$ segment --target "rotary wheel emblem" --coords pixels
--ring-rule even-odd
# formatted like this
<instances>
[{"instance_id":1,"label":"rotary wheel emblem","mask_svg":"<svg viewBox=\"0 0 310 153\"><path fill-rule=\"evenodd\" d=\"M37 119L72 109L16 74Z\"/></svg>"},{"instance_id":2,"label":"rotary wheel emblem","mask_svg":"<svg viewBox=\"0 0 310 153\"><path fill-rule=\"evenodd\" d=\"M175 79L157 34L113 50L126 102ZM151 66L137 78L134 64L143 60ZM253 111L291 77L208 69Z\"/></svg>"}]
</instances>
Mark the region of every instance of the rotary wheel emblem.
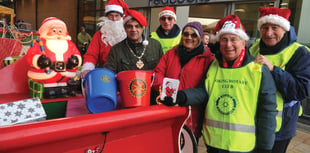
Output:
<instances>
[{"instance_id":1,"label":"rotary wheel emblem","mask_svg":"<svg viewBox=\"0 0 310 153\"><path fill-rule=\"evenodd\" d=\"M110 77L106 75L102 75L101 77L101 81L106 82L107 83L111 81Z\"/></svg>"},{"instance_id":2,"label":"rotary wheel emblem","mask_svg":"<svg viewBox=\"0 0 310 153\"><path fill-rule=\"evenodd\" d=\"M216 107L217 109L221 114L228 115L234 112L236 108L236 100L231 96L227 94L220 96L216 101Z\"/></svg>"},{"instance_id":3,"label":"rotary wheel emblem","mask_svg":"<svg viewBox=\"0 0 310 153\"><path fill-rule=\"evenodd\" d=\"M145 95L147 89L146 84L143 80L139 79L136 79L132 80L129 86L129 89L132 96L136 97L140 97L144 96L144 93Z\"/></svg>"}]
</instances>

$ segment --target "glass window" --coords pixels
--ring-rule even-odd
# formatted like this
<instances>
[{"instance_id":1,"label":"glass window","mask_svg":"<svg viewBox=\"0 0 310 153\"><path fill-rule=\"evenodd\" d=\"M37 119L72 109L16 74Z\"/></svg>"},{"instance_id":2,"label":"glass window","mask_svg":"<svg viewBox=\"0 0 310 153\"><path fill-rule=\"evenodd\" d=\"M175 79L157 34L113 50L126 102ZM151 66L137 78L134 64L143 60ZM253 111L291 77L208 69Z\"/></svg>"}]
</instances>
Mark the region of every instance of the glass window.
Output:
<instances>
[{"instance_id":1,"label":"glass window","mask_svg":"<svg viewBox=\"0 0 310 153\"><path fill-rule=\"evenodd\" d=\"M105 12L105 6L108 2L108 0L81 0L79 4L79 24L80 26L84 25L86 27L86 31L92 35L96 32L99 28L96 26L98 22L98 18L99 18L105 15L104 10Z\"/></svg>"},{"instance_id":2,"label":"glass window","mask_svg":"<svg viewBox=\"0 0 310 153\"><path fill-rule=\"evenodd\" d=\"M257 27L257 21L259 17L259 7L262 6L274 6L274 3L270 2L272 3L236 3L235 5L234 14L238 15L247 33L250 38L250 39L247 43L247 45L249 45L255 41L255 39L260 37L260 34Z\"/></svg>"},{"instance_id":3,"label":"glass window","mask_svg":"<svg viewBox=\"0 0 310 153\"><path fill-rule=\"evenodd\" d=\"M189 22L192 21L199 21L203 26L205 32L212 33L218 21L219 20L223 17L225 16L227 8L227 4L221 3L223 4L217 4L199 5L194 5L190 6L189 17Z\"/></svg>"}]
</instances>

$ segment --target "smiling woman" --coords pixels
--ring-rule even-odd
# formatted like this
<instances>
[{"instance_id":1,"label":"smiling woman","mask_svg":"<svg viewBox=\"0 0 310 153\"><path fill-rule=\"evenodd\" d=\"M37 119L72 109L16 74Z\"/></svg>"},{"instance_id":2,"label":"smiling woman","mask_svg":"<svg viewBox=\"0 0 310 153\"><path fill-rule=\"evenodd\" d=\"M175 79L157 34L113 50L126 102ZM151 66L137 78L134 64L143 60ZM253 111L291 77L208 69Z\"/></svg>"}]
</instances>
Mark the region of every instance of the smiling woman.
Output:
<instances>
[{"instance_id":1,"label":"smiling woman","mask_svg":"<svg viewBox=\"0 0 310 153\"><path fill-rule=\"evenodd\" d=\"M190 22L183 28L181 42L184 47L186 50L186 51L190 52L194 49L199 47L203 38L203 32L202 25L198 22Z\"/></svg>"},{"instance_id":2,"label":"smiling woman","mask_svg":"<svg viewBox=\"0 0 310 153\"><path fill-rule=\"evenodd\" d=\"M203 29L201 23L196 21L197 22L190 22L185 25L182 31L182 35L181 42L176 46L166 52L161 59L157 66L154 70L155 74L155 79L153 85L153 89L158 90L163 86L164 78L168 77L174 79L180 79L180 84L178 90L193 88L197 86L199 82L205 75L206 70L209 64L214 58L209 50L205 48L202 42L203 34ZM201 132L202 123L201 118L202 110L199 109L204 107L202 107L199 105L191 107L191 116L187 121L185 127L189 128L190 130L183 131L184 136L185 146L192 143L187 143L186 135L188 139L190 134L194 136L198 142ZM164 101L169 103L169 96L167 96Z\"/></svg>"}]
</instances>

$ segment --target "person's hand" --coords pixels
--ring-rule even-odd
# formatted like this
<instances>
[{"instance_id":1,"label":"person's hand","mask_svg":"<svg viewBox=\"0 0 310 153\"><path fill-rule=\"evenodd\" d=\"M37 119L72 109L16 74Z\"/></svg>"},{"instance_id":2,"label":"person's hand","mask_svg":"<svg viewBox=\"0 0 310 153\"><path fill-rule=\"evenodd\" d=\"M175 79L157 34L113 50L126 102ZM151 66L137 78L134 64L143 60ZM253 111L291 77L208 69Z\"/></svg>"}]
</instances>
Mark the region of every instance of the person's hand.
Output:
<instances>
[{"instance_id":1,"label":"person's hand","mask_svg":"<svg viewBox=\"0 0 310 153\"><path fill-rule=\"evenodd\" d=\"M81 75L81 79L85 77L85 75L91 70L85 70L83 71L82 71Z\"/></svg>"},{"instance_id":2,"label":"person's hand","mask_svg":"<svg viewBox=\"0 0 310 153\"><path fill-rule=\"evenodd\" d=\"M185 106L187 99L186 94L185 94L182 90L178 91L176 99L176 101L174 104L173 99L172 97L167 97L169 96L164 97L164 100L160 100L161 103L167 106L173 106L177 104L181 106Z\"/></svg>"},{"instance_id":3,"label":"person's hand","mask_svg":"<svg viewBox=\"0 0 310 153\"><path fill-rule=\"evenodd\" d=\"M51 62L50 58L46 57L45 55L41 55L38 59L37 64L41 69L45 69L46 67L50 67L51 66Z\"/></svg>"},{"instance_id":4,"label":"person's hand","mask_svg":"<svg viewBox=\"0 0 310 153\"><path fill-rule=\"evenodd\" d=\"M177 104L178 103L174 103L173 100L173 99L174 98L170 97L167 96L163 98L165 99L160 101L160 102L165 105L168 106L173 106Z\"/></svg>"},{"instance_id":5,"label":"person's hand","mask_svg":"<svg viewBox=\"0 0 310 153\"><path fill-rule=\"evenodd\" d=\"M72 69L77 66L78 66L79 61L77 56L73 55L71 55L71 56L68 60L67 65L67 69Z\"/></svg>"},{"instance_id":6,"label":"person's hand","mask_svg":"<svg viewBox=\"0 0 310 153\"><path fill-rule=\"evenodd\" d=\"M274 67L270 61L269 59L262 55L260 55L256 57L255 62L261 64L265 64L271 72L272 70L273 72Z\"/></svg>"}]
</instances>

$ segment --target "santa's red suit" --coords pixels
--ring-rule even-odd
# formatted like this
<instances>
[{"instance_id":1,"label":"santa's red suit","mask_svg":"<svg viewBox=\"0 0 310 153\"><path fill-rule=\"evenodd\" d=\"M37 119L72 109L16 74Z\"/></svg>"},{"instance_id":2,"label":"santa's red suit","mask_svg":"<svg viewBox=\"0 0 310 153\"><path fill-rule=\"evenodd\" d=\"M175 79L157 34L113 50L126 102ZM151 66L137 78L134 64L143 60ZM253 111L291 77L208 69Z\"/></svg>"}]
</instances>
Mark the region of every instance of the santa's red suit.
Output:
<instances>
[{"instance_id":1,"label":"santa's red suit","mask_svg":"<svg viewBox=\"0 0 310 153\"><path fill-rule=\"evenodd\" d=\"M103 67L103 66L106 62L111 46L112 46L120 42L124 39L126 38L126 33L123 26L123 20L122 18L118 19L111 19L106 16L103 16L98 19L99 22L97 24L100 28L100 30L95 33L88 47L87 51L84 55L83 63L82 72L91 70L98 66L99 67ZM126 10L129 9L127 5L124 1L120 0L109 0L108 4L105 7L105 12L107 16L110 13L118 13L122 16L125 15Z\"/></svg>"},{"instance_id":2,"label":"santa's red suit","mask_svg":"<svg viewBox=\"0 0 310 153\"><path fill-rule=\"evenodd\" d=\"M58 64L56 63L59 62L64 62L65 66L68 61L69 58L73 55L77 57L79 62L78 66L71 69L66 69L66 68L58 72L57 71L59 70L55 70L54 66L51 66L49 74L48 72L47 74L46 69L41 69L38 65L38 60L41 55L43 55L42 48L38 42L34 43L32 47L28 50L27 55L27 60L31 67L28 72L28 77L33 80L38 81L44 84L44 87L52 87L59 86L60 83L61 85L60 86L65 86L68 80L69 79L75 76L76 76L77 67L81 66L82 58L79 51L76 47L74 43L73 43L69 40L65 41L68 43L68 47L62 51L58 50L56 51L52 51L53 49L47 47L45 38L40 38L43 43L43 45L46 58L47 56L51 61L52 65Z\"/></svg>"},{"instance_id":3,"label":"santa's red suit","mask_svg":"<svg viewBox=\"0 0 310 153\"><path fill-rule=\"evenodd\" d=\"M102 35L101 31L99 29L94 35L91 42L90 43L87 51L84 55L84 63L92 63L95 67L97 63L98 60L100 64L98 65L101 67L103 67L103 65L106 61L108 54L111 48L111 46L109 43L105 44L101 39Z\"/></svg>"}]
</instances>

